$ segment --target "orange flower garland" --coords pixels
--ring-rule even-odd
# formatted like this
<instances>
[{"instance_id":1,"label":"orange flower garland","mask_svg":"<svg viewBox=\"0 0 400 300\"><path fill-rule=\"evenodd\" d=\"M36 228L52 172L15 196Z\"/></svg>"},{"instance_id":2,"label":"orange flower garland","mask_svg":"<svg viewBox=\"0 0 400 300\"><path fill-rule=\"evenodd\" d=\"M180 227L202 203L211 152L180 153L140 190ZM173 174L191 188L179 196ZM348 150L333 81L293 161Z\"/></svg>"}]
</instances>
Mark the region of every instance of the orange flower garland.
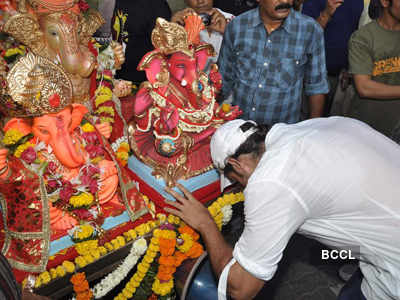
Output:
<instances>
[{"instance_id":1,"label":"orange flower garland","mask_svg":"<svg viewBox=\"0 0 400 300\"><path fill-rule=\"evenodd\" d=\"M93 298L93 294L91 290L89 288L89 284L87 280L86 279L85 273L77 273L71 277L70 281L73 285L74 292L76 293L76 300L90 300Z\"/></svg>"}]
</instances>

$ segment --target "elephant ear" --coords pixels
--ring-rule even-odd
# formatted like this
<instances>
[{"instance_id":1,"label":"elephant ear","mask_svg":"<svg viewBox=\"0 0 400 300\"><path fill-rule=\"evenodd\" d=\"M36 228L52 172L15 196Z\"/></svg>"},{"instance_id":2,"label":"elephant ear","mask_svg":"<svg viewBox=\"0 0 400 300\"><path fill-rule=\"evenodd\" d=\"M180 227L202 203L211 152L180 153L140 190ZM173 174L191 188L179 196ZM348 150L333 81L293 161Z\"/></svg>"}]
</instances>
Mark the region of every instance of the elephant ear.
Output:
<instances>
[{"instance_id":1,"label":"elephant ear","mask_svg":"<svg viewBox=\"0 0 400 300\"><path fill-rule=\"evenodd\" d=\"M79 26L79 31L78 31L82 44L87 45L95 32L96 32L98 28L104 24L105 22L104 18L102 16L97 10L89 9L81 20Z\"/></svg>"},{"instance_id":2,"label":"elephant ear","mask_svg":"<svg viewBox=\"0 0 400 300\"><path fill-rule=\"evenodd\" d=\"M85 105L79 104L72 104L71 124L69 129L71 133L75 128L79 126L85 114L89 112Z\"/></svg>"},{"instance_id":3,"label":"elephant ear","mask_svg":"<svg viewBox=\"0 0 400 300\"><path fill-rule=\"evenodd\" d=\"M30 124L27 119L19 118L12 118L6 123L3 129L4 132L8 131L10 129L16 129L24 135L26 135L32 132L32 129Z\"/></svg>"},{"instance_id":4,"label":"elephant ear","mask_svg":"<svg viewBox=\"0 0 400 300\"><path fill-rule=\"evenodd\" d=\"M13 37L20 42L24 44L28 47L35 53L40 53L45 45L44 41L44 37L39 25L37 18L33 15L29 13L18 13L8 19L6 23L4 24L3 31L9 34Z\"/></svg>"},{"instance_id":5,"label":"elephant ear","mask_svg":"<svg viewBox=\"0 0 400 300\"><path fill-rule=\"evenodd\" d=\"M154 88L165 86L169 83L169 72L167 67L167 63L164 55L157 50L155 50L146 54L142 59L137 67L138 71L145 71L147 79L151 83Z\"/></svg>"},{"instance_id":6,"label":"elephant ear","mask_svg":"<svg viewBox=\"0 0 400 300\"><path fill-rule=\"evenodd\" d=\"M198 46L197 46L195 50L195 54L197 62L198 68L200 71L204 71L204 69L207 63L208 58L211 56L215 56L215 52L213 46L209 44L202 44Z\"/></svg>"}]
</instances>

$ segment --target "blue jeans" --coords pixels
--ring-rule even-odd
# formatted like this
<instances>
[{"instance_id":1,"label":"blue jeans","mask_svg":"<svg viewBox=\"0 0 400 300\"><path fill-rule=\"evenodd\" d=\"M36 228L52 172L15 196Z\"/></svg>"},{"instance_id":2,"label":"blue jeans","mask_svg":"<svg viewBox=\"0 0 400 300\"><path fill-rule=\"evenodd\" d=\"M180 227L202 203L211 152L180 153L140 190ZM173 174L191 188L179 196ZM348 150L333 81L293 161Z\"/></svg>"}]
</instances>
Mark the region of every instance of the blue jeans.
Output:
<instances>
[{"instance_id":1,"label":"blue jeans","mask_svg":"<svg viewBox=\"0 0 400 300\"><path fill-rule=\"evenodd\" d=\"M342 289L337 299L338 300L366 300L366 299L361 290L361 284L363 277L362 273L361 273L360 269L357 269L357 270L352 276Z\"/></svg>"}]
</instances>

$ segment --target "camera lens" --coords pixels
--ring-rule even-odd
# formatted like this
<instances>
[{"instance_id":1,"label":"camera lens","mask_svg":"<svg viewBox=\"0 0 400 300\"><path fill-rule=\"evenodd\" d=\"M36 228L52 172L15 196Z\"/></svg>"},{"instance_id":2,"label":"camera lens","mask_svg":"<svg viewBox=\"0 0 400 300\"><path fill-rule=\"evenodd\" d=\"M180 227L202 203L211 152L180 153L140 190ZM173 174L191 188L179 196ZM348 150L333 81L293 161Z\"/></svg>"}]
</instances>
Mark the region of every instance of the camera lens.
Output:
<instances>
[{"instance_id":1,"label":"camera lens","mask_svg":"<svg viewBox=\"0 0 400 300\"><path fill-rule=\"evenodd\" d=\"M198 15L201 17L202 21L205 26L209 26L211 23L211 16L209 14L205 13L202 13Z\"/></svg>"}]
</instances>

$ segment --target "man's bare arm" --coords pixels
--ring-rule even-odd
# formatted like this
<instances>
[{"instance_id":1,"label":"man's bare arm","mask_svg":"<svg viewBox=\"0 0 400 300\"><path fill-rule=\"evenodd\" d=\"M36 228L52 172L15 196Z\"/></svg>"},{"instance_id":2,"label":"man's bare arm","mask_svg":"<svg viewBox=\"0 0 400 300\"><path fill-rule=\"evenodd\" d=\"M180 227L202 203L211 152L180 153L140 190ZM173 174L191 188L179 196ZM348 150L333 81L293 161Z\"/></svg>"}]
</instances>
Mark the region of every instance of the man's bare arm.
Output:
<instances>
[{"instance_id":1,"label":"man's bare arm","mask_svg":"<svg viewBox=\"0 0 400 300\"><path fill-rule=\"evenodd\" d=\"M384 100L389 99L396 99L400 98L400 85L390 85L382 83L372 80L370 75L366 75L354 74L353 76L355 84L357 91L361 97L366 98L380 99Z\"/></svg>"},{"instance_id":2,"label":"man's bare arm","mask_svg":"<svg viewBox=\"0 0 400 300\"><path fill-rule=\"evenodd\" d=\"M321 94L315 94L317 95L313 95L309 96L309 100L310 114L309 118L315 118L322 117L324 109L325 101L325 95Z\"/></svg>"},{"instance_id":3,"label":"man's bare arm","mask_svg":"<svg viewBox=\"0 0 400 300\"><path fill-rule=\"evenodd\" d=\"M213 269L218 278L219 278L223 270L231 259L233 250L231 246L227 244L208 211L206 207L192 196L190 192L186 190L183 186L178 185L179 189L184 193L185 197L170 189L166 189L170 194L176 198L177 202L169 201L165 202L177 209L165 208L166 211L180 217L181 219L200 233L205 244L211 263ZM252 299L264 285L264 281L258 279L250 274L237 263L235 263L230 270L228 278L228 293L235 299Z\"/></svg>"}]
</instances>

